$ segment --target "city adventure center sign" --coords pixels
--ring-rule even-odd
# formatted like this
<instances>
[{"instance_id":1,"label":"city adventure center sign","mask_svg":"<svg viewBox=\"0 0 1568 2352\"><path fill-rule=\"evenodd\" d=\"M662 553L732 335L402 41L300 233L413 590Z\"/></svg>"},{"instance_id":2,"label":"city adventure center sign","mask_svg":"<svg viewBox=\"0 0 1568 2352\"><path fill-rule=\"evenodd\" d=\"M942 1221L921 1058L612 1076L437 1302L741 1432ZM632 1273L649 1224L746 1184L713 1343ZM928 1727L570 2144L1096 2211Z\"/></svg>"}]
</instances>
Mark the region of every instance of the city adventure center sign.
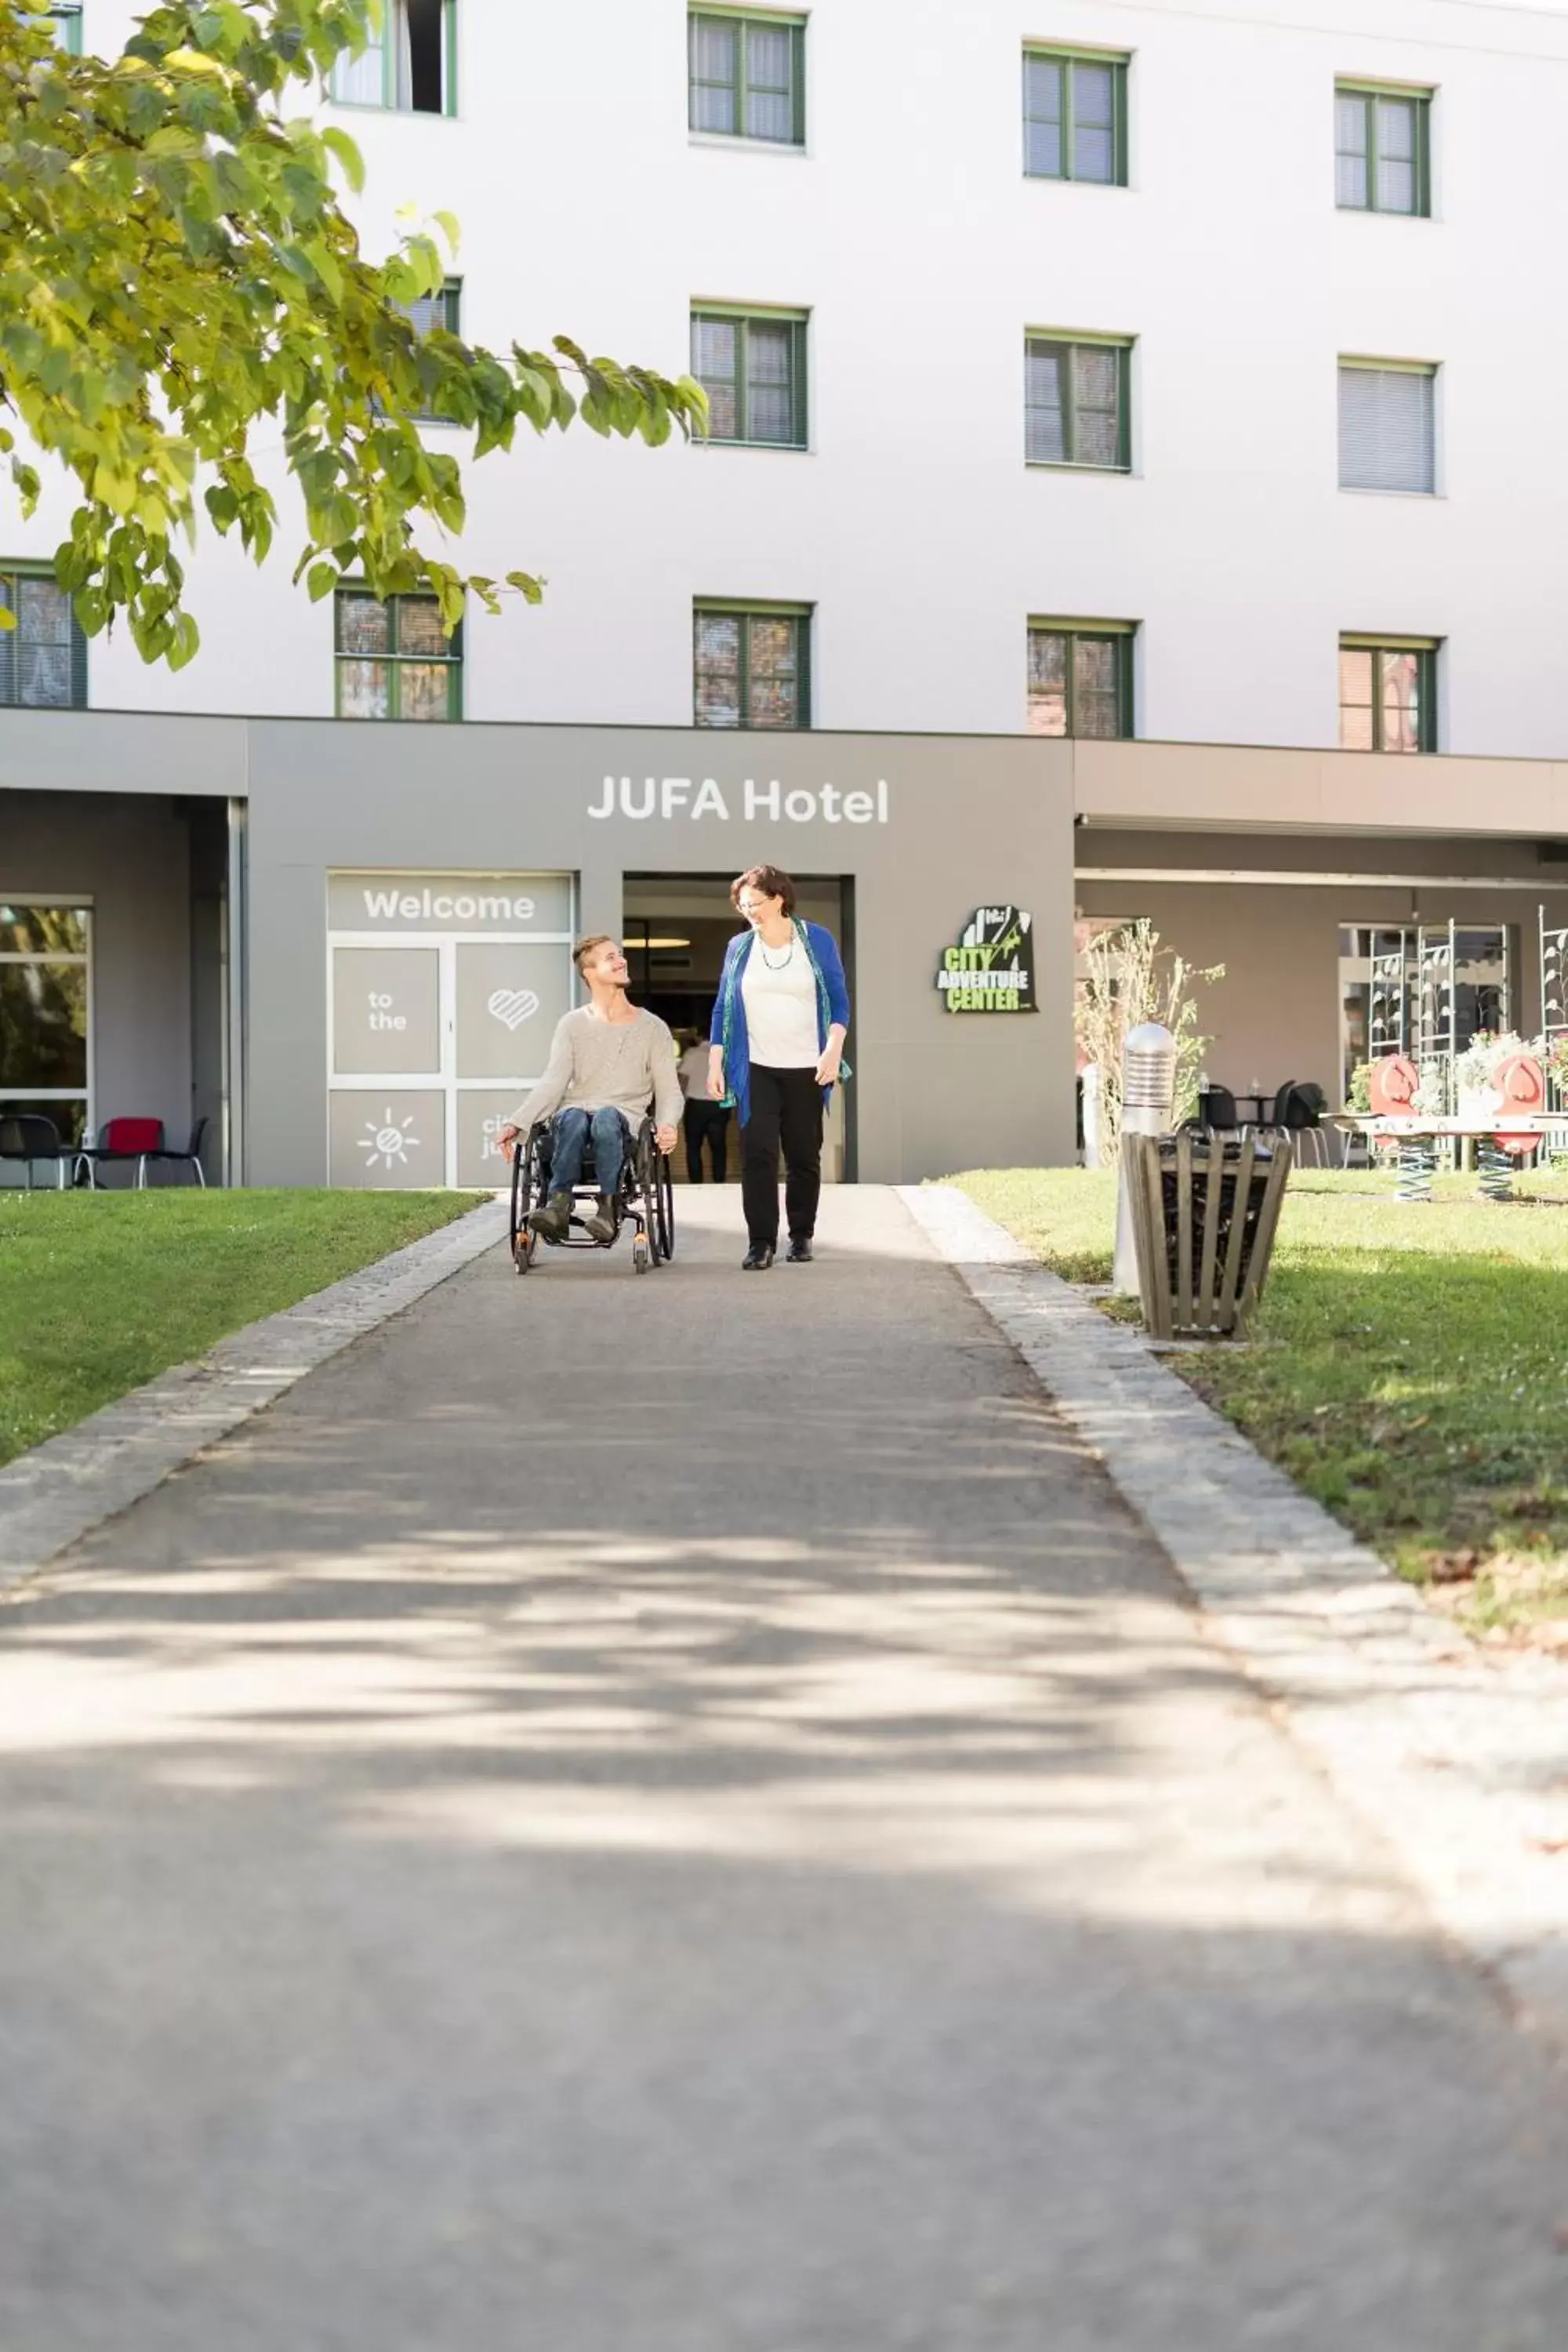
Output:
<instances>
[{"instance_id":1,"label":"city adventure center sign","mask_svg":"<svg viewBox=\"0 0 1568 2352\"><path fill-rule=\"evenodd\" d=\"M950 1013L1031 1013L1037 1011L1032 947L1033 917L1011 904L978 908L955 945L944 950L935 983Z\"/></svg>"}]
</instances>

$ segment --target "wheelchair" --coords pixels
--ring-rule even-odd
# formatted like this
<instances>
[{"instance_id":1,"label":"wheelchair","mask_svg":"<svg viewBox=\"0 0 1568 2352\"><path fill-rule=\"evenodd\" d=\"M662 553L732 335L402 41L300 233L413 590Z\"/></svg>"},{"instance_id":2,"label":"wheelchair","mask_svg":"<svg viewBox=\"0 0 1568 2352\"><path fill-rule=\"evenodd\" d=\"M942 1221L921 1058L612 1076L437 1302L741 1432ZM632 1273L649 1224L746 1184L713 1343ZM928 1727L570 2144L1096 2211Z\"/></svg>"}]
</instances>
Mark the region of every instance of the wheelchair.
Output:
<instances>
[{"instance_id":1,"label":"wheelchair","mask_svg":"<svg viewBox=\"0 0 1568 2352\"><path fill-rule=\"evenodd\" d=\"M509 1244L515 1269L520 1277L531 1271L542 1244L550 1248L600 1249L614 1247L585 1232L578 1206L597 1204L598 1185L592 1176L591 1152L574 1192L574 1209L567 1234L561 1242L541 1234L527 1223L531 1209L549 1196L553 1118L537 1122L519 1142L512 1160ZM617 1226L626 1222L633 1224L632 1262L637 1275L672 1259L674 1253L673 1183L669 1156L657 1150L653 1118L643 1118L623 1164L616 1201Z\"/></svg>"}]
</instances>

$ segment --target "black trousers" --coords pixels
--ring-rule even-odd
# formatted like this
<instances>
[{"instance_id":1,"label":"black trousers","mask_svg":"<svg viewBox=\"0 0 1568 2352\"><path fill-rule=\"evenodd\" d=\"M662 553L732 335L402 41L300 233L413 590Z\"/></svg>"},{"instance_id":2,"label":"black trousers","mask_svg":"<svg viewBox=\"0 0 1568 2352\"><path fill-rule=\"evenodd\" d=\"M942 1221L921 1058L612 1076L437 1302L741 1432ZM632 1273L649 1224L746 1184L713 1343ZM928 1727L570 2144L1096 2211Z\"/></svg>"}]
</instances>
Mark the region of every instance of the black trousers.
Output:
<instances>
[{"instance_id":1,"label":"black trousers","mask_svg":"<svg viewBox=\"0 0 1568 2352\"><path fill-rule=\"evenodd\" d=\"M753 1244L776 1244L779 1232L778 1161L782 1141L786 1174L784 1208L791 1239L809 1239L814 1233L820 1190L820 1166L824 1113L821 1091L813 1068L769 1068L752 1064L750 1074L750 1117L741 1130L742 1155L742 1198L749 1239Z\"/></svg>"},{"instance_id":2,"label":"black trousers","mask_svg":"<svg viewBox=\"0 0 1568 2352\"><path fill-rule=\"evenodd\" d=\"M712 1180L716 1184L725 1182L727 1171L727 1135L730 1114L727 1108L711 1100L688 1100L684 1106L683 1123L688 1179L693 1183L703 1181L702 1148L706 1138L710 1158Z\"/></svg>"}]
</instances>

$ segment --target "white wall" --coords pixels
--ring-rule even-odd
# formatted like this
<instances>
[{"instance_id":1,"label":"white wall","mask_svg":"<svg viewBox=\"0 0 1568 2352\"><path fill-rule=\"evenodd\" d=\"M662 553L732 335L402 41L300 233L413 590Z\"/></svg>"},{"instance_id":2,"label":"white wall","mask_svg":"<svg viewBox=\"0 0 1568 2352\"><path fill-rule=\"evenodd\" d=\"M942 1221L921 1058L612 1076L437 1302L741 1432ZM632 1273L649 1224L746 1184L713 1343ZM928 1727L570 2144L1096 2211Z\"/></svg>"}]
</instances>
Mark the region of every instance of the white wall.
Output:
<instances>
[{"instance_id":1,"label":"white wall","mask_svg":"<svg viewBox=\"0 0 1568 2352\"><path fill-rule=\"evenodd\" d=\"M1568 471L1557 413L1568 335L1547 262L1568 226L1560 128L1568 112L1568 17L1441 0L1253 0L1249 9L1048 0L816 0L809 16L807 155L692 143L686 129L685 0L460 0L460 119L352 114L371 173L361 210L372 249L387 243L397 205L450 206L463 221L464 330L478 341L543 342L563 328L595 349L680 371L694 297L811 308L812 451L605 447L584 432L489 459L474 473L464 561L487 572L524 565L549 576L546 607L470 623L467 707L471 719L687 723L694 594L815 601L816 721L826 728L1016 731L1025 724L1025 622L1031 610L1139 620L1139 733L1194 740L1325 745L1337 740L1335 644L1341 628L1442 635L1445 750L1531 756L1568 750L1558 684L1558 590ZM97 705L315 713L331 709L331 611L289 590L292 531L265 578L209 547L194 571L205 652L179 679L142 668L129 644L92 649ZM1022 345L1026 324L1122 331L1138 336L1133 478L1026 472L1023 461ZM1018 60L1025 37L1131 51L1131 183L1124 191L1023 179ZM1423 500L1337 491L1335 358L1343 350L1441 362L1441 497ZM1434 85L1435 219L1415 221L1335 212L1332 86L1337 72ZM5 527L5 553L47 552L67 505L52 494L47 520ZM121 0L88 0L89 42L111 42L132 15Z\"/></svg>"}]
</instances>

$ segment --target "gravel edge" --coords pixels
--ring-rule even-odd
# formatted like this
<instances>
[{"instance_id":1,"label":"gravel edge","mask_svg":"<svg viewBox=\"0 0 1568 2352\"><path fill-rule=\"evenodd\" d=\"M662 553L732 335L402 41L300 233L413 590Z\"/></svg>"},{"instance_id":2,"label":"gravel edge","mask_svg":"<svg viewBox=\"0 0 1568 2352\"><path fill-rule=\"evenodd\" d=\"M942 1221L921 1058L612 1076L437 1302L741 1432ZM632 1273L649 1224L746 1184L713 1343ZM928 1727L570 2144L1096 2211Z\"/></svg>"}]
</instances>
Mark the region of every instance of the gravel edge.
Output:
<instances>
[{"instance_id":1,"label":"gravel edge","mask_svg":"<svg viewBox=\"0 0 1568 2352\"><path fill-rule=\"evenodd\" d=\"M1135 1329L1109 1320L955 1187L897 1187L914 1221L1006 1337L1164 1549L1215 1637L1275 1702L1344 1801L1385 1843L1444 1929L1494 1978L1521 2016L1568 2053L1568 1667L1556 1659L1482 1652L1310 1498L1156 1357Z\"/></svg>"},{"instance_id":2,"label":"gravel edge","mask_svg":"<svg viewBox=\"0 0 1568 2352\"><path fill-rule=\"evenodd\" d=\"M506 1237L506 1209L499 1201L485 1201L460 1217L290 1307L242 1328L199 1357L163 1373L0 1469L0 1591L30 1575L87 1533L147 1495L175 1471L266 1408L312 1370L416 1301Z\"/></svg>"}]
</instances>

